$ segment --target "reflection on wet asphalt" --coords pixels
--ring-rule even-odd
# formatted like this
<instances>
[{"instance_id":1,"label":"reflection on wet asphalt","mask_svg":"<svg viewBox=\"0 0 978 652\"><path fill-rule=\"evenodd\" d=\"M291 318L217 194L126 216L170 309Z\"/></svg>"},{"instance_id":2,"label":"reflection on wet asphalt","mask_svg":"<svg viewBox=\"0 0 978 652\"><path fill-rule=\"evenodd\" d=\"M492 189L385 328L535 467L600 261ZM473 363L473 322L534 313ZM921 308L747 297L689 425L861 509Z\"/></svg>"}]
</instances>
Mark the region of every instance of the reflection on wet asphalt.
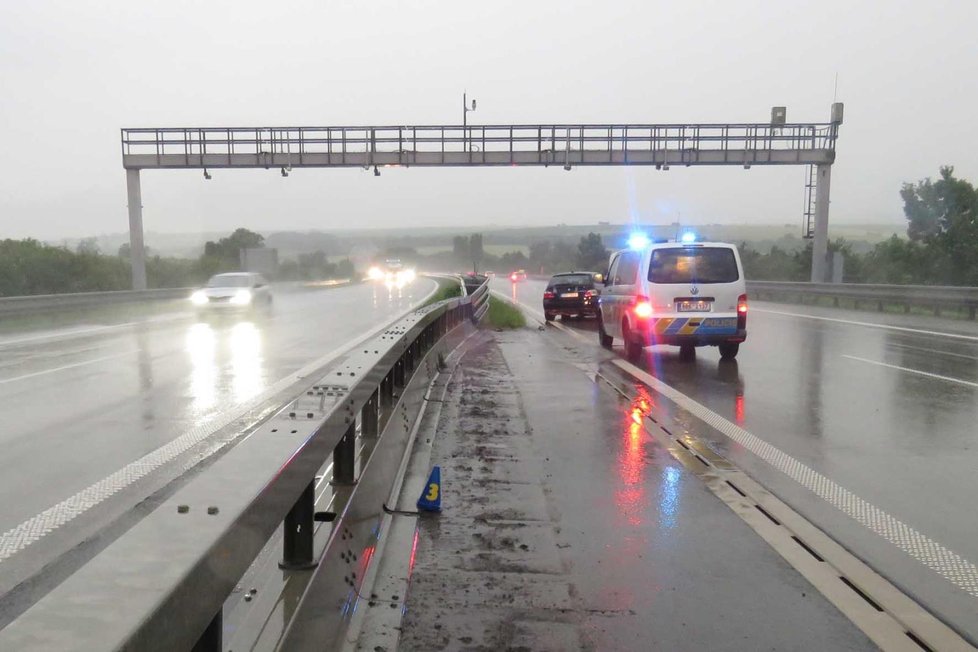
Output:
<instances>
[{"instance_id":1,"label":"reflection on wet asphalt","mask_svg":"<svg viewBox=\"0 0 978 652\"><path fill-rule=\"evenodd\" d=\"M658 378L972 562L978 560L978 522L973 517L973 496L978 495L978 330L973 323L903 320L899 316L754 302L748 317L748 339L734 363L721 362L715 347L699 348L694 362L680 361L677 348L661 346L647 349L639 366ZM974 598L954 589L960 601L951 600L941 578L908 557L717 432L711 445L904 588L909 587L935 610L956 621L975 608ZM496 281L494 287L541 314L542 281L512 284ZM563 325L585 337L600 357L594 320L567 320ZM846 322L889 324L904 330L865 326ZM962 337L941 337L942 330Z\"/></svg>"},{"instance_id":2,"label":"reflection on wet asphalt","mask_svg":"<svg viewBox=\"0 0 978 652\"><path fill-rule=\"evenodd\" d=\"M122 327L93 323L59 331L7 333L0 340L0 415L6 425L0 434L4 455L0 495L21 497L0 504L0 532L5 531L222 412L251 399L282 378L392 317L432 290L432 281L420 280L400 290L369 284L324 290L278 290L272 310L241 314L217 314L198 319L185 311L157 321Z\"/></svg>"}]
</instances>

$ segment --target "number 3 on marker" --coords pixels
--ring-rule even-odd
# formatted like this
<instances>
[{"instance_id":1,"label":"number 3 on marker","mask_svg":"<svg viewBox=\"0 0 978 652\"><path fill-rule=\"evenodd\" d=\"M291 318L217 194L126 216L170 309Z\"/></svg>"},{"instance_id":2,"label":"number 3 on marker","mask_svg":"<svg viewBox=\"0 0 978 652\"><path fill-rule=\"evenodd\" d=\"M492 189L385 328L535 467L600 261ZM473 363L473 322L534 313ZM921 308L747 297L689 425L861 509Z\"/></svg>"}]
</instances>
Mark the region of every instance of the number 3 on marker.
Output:
<instances>
[{"instance_id":1,"label":"number 3 on marker","mask_svg":"<svg viewBox=\"0 0 978 652\"><path fill-rule=\"evenodd\" d=\"M428 492L425 497L425 501L435 501L438 499L439 491L439 485L435 483L430 483L429 486Z\"/></svg>"}]
</instances>

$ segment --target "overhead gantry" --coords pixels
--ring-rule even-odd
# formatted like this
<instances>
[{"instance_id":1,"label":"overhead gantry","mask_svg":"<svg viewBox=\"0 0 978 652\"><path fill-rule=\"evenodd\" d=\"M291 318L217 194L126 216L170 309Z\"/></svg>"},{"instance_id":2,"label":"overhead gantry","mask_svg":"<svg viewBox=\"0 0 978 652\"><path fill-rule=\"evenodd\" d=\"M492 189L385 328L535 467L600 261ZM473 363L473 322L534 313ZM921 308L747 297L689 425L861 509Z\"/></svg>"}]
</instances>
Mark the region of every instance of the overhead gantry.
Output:
<instances>
[{"instance_id":1,"label":"overhead gantry","mask_svg":"<svg viewBox=\"0 0 978 652\"><path fill-rule=\"evenodd\" d=\"M805 232L814 238L812 281L825 281L830 179L839 127L843 117L842 103L836 103L828 123L785 123L783 107L774 107L771 123L689 124L589 124L282 127L205 127L121 129L123 163L127 179L133 289L146 288L140 179L140 170L163 169L203 169L207 177L211 169L280 168L283 174L295 168L351 168L408 167L556 166L567 170L580 166L652 166L666 171L671 166L733 165L748 168L755 165L813 165L807 188L812 197L814 222Z\"/></svg>"}]
</instances>

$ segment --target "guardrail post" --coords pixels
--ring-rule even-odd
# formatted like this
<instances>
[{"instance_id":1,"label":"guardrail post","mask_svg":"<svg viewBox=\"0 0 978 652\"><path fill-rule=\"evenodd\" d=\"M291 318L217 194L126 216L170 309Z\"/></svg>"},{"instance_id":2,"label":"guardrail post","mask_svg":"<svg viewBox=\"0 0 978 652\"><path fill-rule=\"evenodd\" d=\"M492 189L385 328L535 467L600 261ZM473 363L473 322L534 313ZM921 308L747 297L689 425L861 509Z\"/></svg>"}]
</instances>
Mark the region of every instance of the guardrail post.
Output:
<instances>
[{"instance_id":1,"label":"guardrail post","mask_svg":"<svg viewBox=\"0 0 978 652\"><path fill-rule=\"evenodd\" d=\"M383 378L381 385L381 405L382 409L389 409L393 404L393 369Z\"/></svg>"},{"instance_id":2,"label":"guardrail post","mask_svg":"<svg viewBox=\"0 0 978 652\"><path fill-rule=\"evenodd\" d=\"M415 365L415 360L416 342L412 342L408 347L404 355L405 367L405 374L413 372Z\"/></svg>"},{"instance_id":3,"label":"guardrail post","mask_svg":"<svg viewBox=\"0 0 978 652\"><path fill-rule=\"evenodd\" d=\"M404 387L405 383L405 370L404 355L395 362L393 370L394 378L393 377L394 383L397 387Z\"/></svg>"},{"instance_id":4,"label":"guardrail post","mask_svg":"<svg viewBox=\"0 0 978 652\"><path fill-rule=\"evenodd\" d=\"M318 564L313 560L314 548L315 481L311 481L307 486L288 513L284 522L283 560L279 562L279 567L286 570L305 570L313 568Z\"/></svg>"},{"instance_id":5,"label":"guardrail post","mask_svg":"<svg viewBox=\"0 0 978 652\"><path fill-rule=\"evenodd\" d=\"M223 647L222 635L223 629L223 609L221 609L215 615L191 650L191 652L223 652Z\"/></svg>"},{"instance_id":6,"label":"guardrail post","mask_svg":"<svg viewBox=\"0 0 978 652\"><path fill-rule=\"evenodd\" d=\"M372 394L363 407L361 417L361 433L363 437L377 437L379 434L379 416L378 407L380 388Z\"/></svg>"},{"instance_id":7,"label":"guardrail post","mask_svg":"<svg viewBox=\"0 0 978 652\"><path fill-rule=\"evenodd\" d=\"M333 472L332 483L337 484L350 485L355 484L355 433L356 422L352 421L346 432L335 448L333 454Z\"/></svg>"}]
</instances>

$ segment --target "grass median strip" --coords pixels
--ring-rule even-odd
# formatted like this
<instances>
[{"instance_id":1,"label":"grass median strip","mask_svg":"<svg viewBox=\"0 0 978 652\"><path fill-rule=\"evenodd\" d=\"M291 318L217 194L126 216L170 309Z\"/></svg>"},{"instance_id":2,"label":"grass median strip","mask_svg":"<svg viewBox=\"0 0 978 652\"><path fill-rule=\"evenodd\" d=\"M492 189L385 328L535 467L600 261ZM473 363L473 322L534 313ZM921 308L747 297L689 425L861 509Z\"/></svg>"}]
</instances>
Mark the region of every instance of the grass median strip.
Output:
<instances>
[{"instance_id":1,"label":"grass median strip","mask_svg":"<svg viewBox=\"0 0 978 652\"><path fill-rule=\"evenodd\" d=\"M456 297L461 296L461 287L458 281L440 278L433 278L439 285L438 289L429 300L425 302L425 306L439 302L443 300Z\"/></svg>"},{"instance_id":2,"label":"grass median strip","mask_svg":"<svg viewBox=\"0 0 978 652\"><path fill-rule=\"evenodd\" d=\"M516 306L509 302L490 295L489 300L489 307L487 316L490 325L494 328L506 329L521 328L526 326L526 320L521 310Z\"/></svg>"}]
</instances>

